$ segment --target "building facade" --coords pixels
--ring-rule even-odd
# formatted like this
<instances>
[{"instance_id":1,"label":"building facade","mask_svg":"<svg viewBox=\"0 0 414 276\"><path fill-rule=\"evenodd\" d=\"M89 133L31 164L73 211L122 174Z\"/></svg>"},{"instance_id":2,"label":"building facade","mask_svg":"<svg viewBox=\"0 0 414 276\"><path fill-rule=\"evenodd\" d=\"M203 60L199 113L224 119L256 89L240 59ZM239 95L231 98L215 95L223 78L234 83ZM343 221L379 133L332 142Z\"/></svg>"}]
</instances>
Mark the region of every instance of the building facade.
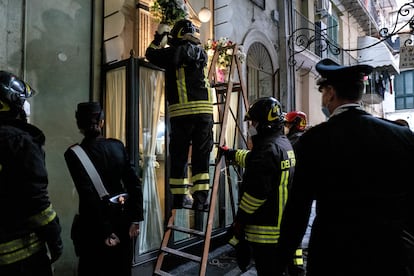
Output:
<instances>
[{"instance_id":1,"label":"building facade","mask_svg":"<svg viewBox=\"0 0 414 276\"><path fill-rule=\"evenodd\" d=\"M126 143L136 164L154 173L154 178L148 178L145 193L152 204L147 206L151 214L144 223L145 232L136 244L136 255L133 261L134 272L145 275L151 271L163 231L167 200L165 186L167 162L167 147L163 93L163 73L143 60L145 50L151 41L157 25L150 11L152 0L114 0L96 1L86 0L12 0L0 2L0 21L4 27L0 31L0 67L21 76L38 90L39 95L30 100L31 112L30 121L44 130L46 137L46 158L49 174L51 199L61 218L65 249L63 257L55 265L56 276L72 275L77 264L69 234L72 219L77 210L77 196L62 155L67 147L81 140L81 135L76 131L75 112L77 103L88 99L99 100L104 104L107 117L106 134L119 138ZM279 99L285 111L301 110L307 113L310 126L325 120L320 108L321 99L316 86L317 74L313 66L322 58L329 57L344 65L367 63L376 66L375 75L371 76L363 106L370 112L381 117L395 110L387 106L394 103L393 80L399 72L398 59L389 44L381 42L378 49L371 47L379 38L380 29L391 25L388 18L390 12L396 10L396 1L352 0L282 0L252 0L246 1L224 0L187 1L190 17L198 25L202 42L226 38L242 46L246 55L240 78L246 85L249 102L261 96L273 96ZM215 231L222 232L232 219L228 199L224 197L223 202L226 211L215 223ZM196 14L204 7L210 8L213 15L210 21L202 23ZM183 223L202 223L202 219L186 211L181 214ZM177 244L188 245L193 241L184 235L176 238ZM156 92L158 101L151 101L149 91ZM300 38L311 39L312 43L299 44ZM152 77L156 82L148 82Z\"/></svg>"}]
</instances>

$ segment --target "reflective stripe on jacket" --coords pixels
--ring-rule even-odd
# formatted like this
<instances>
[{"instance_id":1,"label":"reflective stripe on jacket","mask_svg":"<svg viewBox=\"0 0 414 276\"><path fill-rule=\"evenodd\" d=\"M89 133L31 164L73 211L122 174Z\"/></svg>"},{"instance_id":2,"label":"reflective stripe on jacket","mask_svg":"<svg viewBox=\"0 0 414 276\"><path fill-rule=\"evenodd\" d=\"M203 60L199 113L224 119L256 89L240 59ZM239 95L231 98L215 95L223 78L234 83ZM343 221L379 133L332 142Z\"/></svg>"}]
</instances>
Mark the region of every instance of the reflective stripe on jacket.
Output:
<instances>
[{"instance_id":1,"label":"reflective stripe on jacket","mask_svg":"<svg viewBox=\"0 0 414 276\"><path fill-rule=\"evenodd\" d=\"M5 265L17 262L27 258L36 253L45 247L45 243L39 239L37 235L33 232L26 236L3 243L0 244L0 265Z\"/></svg>"}]
</instances>

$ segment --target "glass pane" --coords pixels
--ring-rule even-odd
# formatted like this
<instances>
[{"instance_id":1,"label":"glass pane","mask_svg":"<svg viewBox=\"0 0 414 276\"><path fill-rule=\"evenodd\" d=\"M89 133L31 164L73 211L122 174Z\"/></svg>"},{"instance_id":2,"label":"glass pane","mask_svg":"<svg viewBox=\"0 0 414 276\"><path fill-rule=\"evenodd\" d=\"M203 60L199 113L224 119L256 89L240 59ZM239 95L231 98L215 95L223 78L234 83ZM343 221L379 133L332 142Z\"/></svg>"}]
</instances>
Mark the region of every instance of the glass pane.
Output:
<instances>
[{"instance_id":1,"label":"glass pane","mask_svg":"<svg viewBox=\"0 0 414 276\"><path fill-rule=\"evenodd\" d=\"M394 86L394 91L396 96L401 95L403 95L404 91L404 80L405 72L401 72L401 74L396 76L395 81L394 79L395 88Z\"/></svg>"},{"instance_id":2,"label":"glass pane","mask_svg":"<svg viewBox=\"0 0 414 276\"><path fill-rule=\"evenodd\" d=\"M139 66L139 83L139 130L139 148L141 160L144 207L144 220L138 245L140 254L159 248L163 233L163 220L165 196L165 177L164 173L165 163L165 154L163 142L165 137L165 125L163 122L165 114L164 107L164 72L143 66ZM162 158L156 159L161 156Z\"/></svg>"},{"instance_id":3,"label":"glass pane","mask_svg":"<svg viewBox=\"0 0 414 276\"><path fill-rule=\"evenodd\" d=\"M413 75L410 71L410 73L405 74L404 84L405 86L403 91L404 91L403 93L407 94L411 92L413 89Z\"/></svg>"},{"instance_id":4,"label":"glass pane","mask_svg":"<svg viewBox=\"0 0 414 276\"><path fill-rule=\"evenodd\" d=\"M395 101L395 106L396 110L400 110L405 108L404 103L404 98L396 98Z\"/></svg>"},{"instance_id":5,"label":"glass pane","mask_svg":"<svg viewBox=\"0 0 414 276\"><path fill-rule=\"evenodd\" d=\"M406 97L406 102L405 107L406 109L410 109L414 108L414 97Z\"/></svg>"},{"instance_id":6,"label":"glass pane","mask_svg":"<svg viewBox=\"0 0 414 276\"><path fill-rule=\"evenodd\" d=\"M105 133L106 137L116 138L120 140L126 145L126 136L125 132L126 124L126 67L120 67L107 72L106 77L106 82L105 105L104 107L106 120L105 121Z\"/></svg>"}]
</instances>

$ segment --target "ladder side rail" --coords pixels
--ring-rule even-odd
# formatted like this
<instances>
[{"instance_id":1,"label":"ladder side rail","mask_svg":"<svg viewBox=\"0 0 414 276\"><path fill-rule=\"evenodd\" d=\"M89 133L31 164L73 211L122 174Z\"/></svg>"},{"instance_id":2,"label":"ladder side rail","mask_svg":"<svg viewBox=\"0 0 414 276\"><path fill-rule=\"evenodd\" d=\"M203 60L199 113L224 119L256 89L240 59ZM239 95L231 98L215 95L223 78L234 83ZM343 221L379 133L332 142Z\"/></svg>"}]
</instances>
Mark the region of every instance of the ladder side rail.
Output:
<instances>
[{"instance_id":1,"label":"ladder side rail","mask_svg":"<svg viewBox=\"0 0 414 276\"><path fill-rule=\"evenodd\" d=\"M164 238L163 236L162 242L160 247L156 264L154 270L155 273L160 273L164 258L166 254L162 249L163 248L167 247L171 236L172 231L168 226L174 224L175 214L176 216L176 210L174 209L171 210L171 215L168 221L168 223L164 233Z\"/></svg>"},{"instance_id":2,"label":"ladder side rail","mask_svg":"<svg viewBox=\"0 0 414 276\"><path fill-rule=\"evenodd\" d=\"M219 54L220 52L217 50L215 50L212 58L208 72L208 79L210 86L213 83L215 83L216 76L216 72L215 67L218 60Z\"/></svg>"},{"instance_id":3,"label":"ladder side rail","mask_svg":"<svg viewBox=\"0 0 414 276\"><path fill-rule=\"evenodd\" d=\"M243 102L245 107L245 111L247 112L249 108L249 104L247 94L247 89L246 84L242 81L240 81L241 90ZM237 70L239 78L241 78L242 74L242 69L241 62L234 54L233 58L237 60L236 61Z\"/></svg>"},{"instance_id":4,"label":"ladder side rail","mask_svg":"<svg viewBox=\"0 0 414 276\"><path fill-rule=\"evenodd\" d=\"M214 219L215 208L217 200L217 193L219 184L220 176L222 170L224 157L222 155L217 161L214 172L213 185L210 200L210 210L207 218L206 233L202 258L202 261L200 267L200 276L204 276L206 271L209 250L212 230ZM224 109L221 129L219 137L219 145L223 145L225 142L225 134L227 126L228 117L231 95L231 90L229 90L232 86L230 82L225 97L225 105Z\"/></svg>"}]
</instances>

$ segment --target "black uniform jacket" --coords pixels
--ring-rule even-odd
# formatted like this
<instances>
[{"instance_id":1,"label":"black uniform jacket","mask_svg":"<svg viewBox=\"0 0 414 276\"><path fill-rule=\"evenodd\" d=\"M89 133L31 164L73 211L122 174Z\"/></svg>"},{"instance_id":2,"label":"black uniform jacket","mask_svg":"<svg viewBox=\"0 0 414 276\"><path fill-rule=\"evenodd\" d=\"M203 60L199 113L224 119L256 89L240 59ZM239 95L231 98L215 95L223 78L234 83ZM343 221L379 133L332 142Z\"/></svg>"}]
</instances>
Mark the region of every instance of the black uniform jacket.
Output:
<instances>
[{"instance_id":1,"label":"black uniform jacket","mask_svg":"<svg viewBox=\"0 0 414 276\"><path fill-rule=\"evenodd\" d=\"M300 243L306 228L311 208L312 200L316 198L316 217L313 224L309 245L307 272L309 276L332 275L385 275L389 276L406 275L404 271L407 263L413 264L413 237L414 209L414 189L413 176L414 154L414 135L408 128L399 126L389 121L375 117L358 108L349 108L345 111L332 117L328 121L313 127L303 134L296 147L296 156L297 160L294 178L282 221L280 241L281 257L276 256L284 265Z\"/></svg>"},{"instance_id":2,"label":"black uniform jacket","mask_svg":"<svg viewBox=\"0 0 414 276\"><path fill-rule=\"evenodd\" d=\"M59 255L63 248L60 234L61 230L58 217L52 207L48 194L48 176L45 161L45 153L43 149L45 141L45 137L42 131L36 127L21 120L0 120L0 212L1 216L0 233L0 244L21 238L26 239L30 233L35 232L38 238L47 243L50 250ZM30 247L29 243L26 247Z\"/></svg>"},{"instance_id":3,"label":"black uniform jacket","mask_svg":"<svg viewBox=\"0 0 414 276\"><path fill-rule=\"evenodd\" d=\"M237 215L237 221L245 225L246 237L248 241L259 243L277 243L279 235L279 227L284 205L288 195L288 189L291 183L295 166L295 156L291 144L285 135L279 131L265 137L254 136L254 145L252 150L247 153L245 161L245 170L241 190L241 198Z\"/></svg>"},{"instance_id":4,"label":"black uniform jacket","mask_svg":"<svg viewBox=\"0 0 414 276\"><path fill-rule=\"evenodd\" d=\"M142 189L140 180L138 177L135 169L130 162L122 142L115 139L108 139L101 137L94 139L84 138L80 145L85 151L91 160L100 176L104 186L110 195L118 194L126 191L130 195L126 203L127 216L122 224L126 226L133 222L138 222L143 220ZM111 211L106 200L101 200L95 188L86 171L73 151L69 148L64 154L67 165L79 195L79 213L84 231L90 234L91 238L95 238L102 241L112 233L118 234L119 225L114 225L111 219ZM128 230L124 228L122 231L124 235Z\"/></svg>"},{"instance_id":5,"label":"black uniform jacket","mask_svg":"<svg viewBox=\"0 0 414 276\"><path fill-rule=\"evenodd\" d=\"M197 45L189 41L184 40L178 45L160 49L153 43L146 49L146 58L152 63L166 70L166 91L170 118L171 117L199 114L213 114L213 108L210 88L207 87L204 69L206 68L208 58L206 52L201 45Z\"/></svg>"}]
</instances>

